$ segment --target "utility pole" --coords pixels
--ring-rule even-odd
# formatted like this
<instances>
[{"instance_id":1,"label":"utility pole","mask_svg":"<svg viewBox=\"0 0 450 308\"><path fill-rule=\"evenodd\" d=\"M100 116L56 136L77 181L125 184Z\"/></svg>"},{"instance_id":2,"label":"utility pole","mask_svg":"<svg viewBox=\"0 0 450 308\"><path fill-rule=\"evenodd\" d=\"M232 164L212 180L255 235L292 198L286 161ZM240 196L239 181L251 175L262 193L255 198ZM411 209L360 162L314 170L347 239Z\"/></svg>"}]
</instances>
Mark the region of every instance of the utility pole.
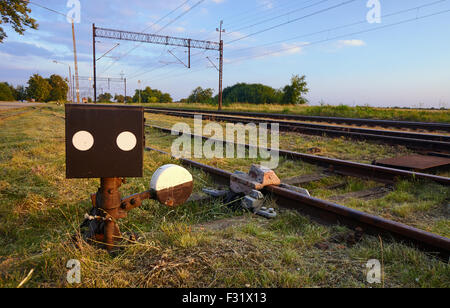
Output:
<instances>
[{"instance_id":1,"label":"utility pole","mask_svg":"<svg viewBox=\"0 0 450 308\"><path fill-rule=\"evenodd\" d=\"M121 77L121 79L124 83L124 103L126 102L127 90L127 81L125 77L124 78L125 74L124 75L123 70L120 75Z\"/></svg>"},{"instance_id":2,"label":"utility pole","mask_svg":"<svg viewBox=\"0 0 450 308\"><path fill-rule=\"evenodd\" d=\"M78 72L77 53L76 46L75 31L74 20L72 20L72 31L73 41L74 55L75 73L76 92L77 100L78 105L80 102L80 94L79 85Z\"/></svg>"},{"instance_id":3,"label":"utility pole","mask_svg":"<svg viewBox=\"0 0 450 308\"><path fill-rule=\"evenodd\" d=\"M73 103L74 101L73 90L73 84L72 79L71 66L68 64L64 63L54 60L53 62L57 64L66 65L68 66L69 70L69 78L68 80L69 86L68 96L69 100Z\"/></svg>"},{"instance_id":4,"label":"utility pole","mask_svg":"<svg viewBox=\"0 0 450 308\"><path fill-rule=\"evenodd\" d=\"M188 42L188 67L190 70L191 66L191 39L189 39Z\"/></svg>"},{"instance_id":5,"label":"utility pole","mask_svg":"<svg viewBox=\"0 0 450 308\"><path fill-rule=\"evenodd\" d=\"M127 80L128 79L124 78L124 94L125 92L124 98L124 102L126 101L127 93Z\"/></svg>"},{"instance_id":6,"label":"utility pole","mask_svg":"<svg viewBox=\"0 0 450 308\"><path fill-rule=\"evenodd\" d=\"M138 80L139 88L139 104L141 104L141 80Z\"/></svg>"},{"instance_id":7,"label":"utility pole","mask_svg":"<svg viewBox=\"0 0 450 308\"><path fill-rule=\"evenodd\" d=\"M72 94L73 102L75 102L75 98L76 96L75 91L75 87L74 80L75 82L75 77L76 76L72 75Z\"/></svg>"},{"instance_id":8,"label":"utility pole","mask_svg":"<svg viewBox=\"0 0 450 308\"><path fill-rule=\"evenodd\" d=\"M223 83L223 46L222 33L225 33L225 29L223 29L223 21L220 21L220 27L215 30L219 32L219 83L219 90L218 99L219 103L218 110L222 110L223 100L223 89L222 91Z\"/></svg>"},{"instance_id":9,"label":"utility pole","mask_svg":"<svg viewBox=\"0 0 450 308\"><path fill-rule=\"evenodd\" d=\"M96 56L96 50L95 31L95 24L93 24L93 79L94 97L94 103L98 102L97 101L97 87L96 66L96 61L97 63Z\"/></svg>"}]
</instances>

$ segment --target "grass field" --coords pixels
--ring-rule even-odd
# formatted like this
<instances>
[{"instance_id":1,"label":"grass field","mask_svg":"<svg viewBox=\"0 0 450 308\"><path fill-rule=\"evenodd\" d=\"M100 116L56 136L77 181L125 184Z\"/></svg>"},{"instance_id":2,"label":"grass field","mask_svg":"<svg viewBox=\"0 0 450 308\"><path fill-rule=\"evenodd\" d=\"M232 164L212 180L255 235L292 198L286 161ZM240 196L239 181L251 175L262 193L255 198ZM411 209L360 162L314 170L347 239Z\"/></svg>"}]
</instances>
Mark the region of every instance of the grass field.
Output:
<instances>
[{"instance_id":1,"label":"grass field","mask_svg":"<svg viewBox=\"0 0 450 308\"><path fill-rule=\"evenodd\" d=\"M424 122L437 122L450 123L450 111L447 109L438 109L432 110L416 109L379 108L362 106L354 107L343 105L338 106L324 105L318 106L296 105L278 105L264 104L260 105L239 103L225 105L222 110L229 111L272 113L278 113L300 115L357 118L377 119L386 120L413 121ZM145 104L145 106L172 108L200 109L209 110L217 110L217 105L203 104L172 103L170 104Z\"/></svg>"},{"instance_id":2,"label":"grass field","mask_svg":"<svg viewBox=\"0 0 450 308\"><path fill-rule=\"evenodd\" d=\"M122 231L134 230L140 235L138 241L128 243L117 255L110 255L103 251L82 243L77 246L72 239L86 212L90 209L89 194L95 192L99 184L98 180L66 180L65 175L63 107L50 105L40 108L30 108L19 114L15 111L0 112L0 287L17 287L30 271L35 270L23 287L320 287L450 287L450 266L403 244L368 236L357 243L348 242L350 231L340 226L328 227L319 225L293 212L283 210L277 219L269 221L246 213L234 212L221 202L190 203L173 210L163 207L152 201L145 202L142 208L133 210L121 224ZM378 201L350 205L423 225L425 221L432 222L428 228L449 236L449 215L442 212L448 201L448 189L431 183L400 182L393 193ZM152 173L163 164L177 162L159 153L146 152L144 160L144 178L129 179L122 189L123 196L146 190ZM384 263L383 285L371 285L366 282L365 264L370 259L378 259ZM317 171L316 167L298 162L283 161L278 171L282 177ZM66 262L71 259L77 259L81 261L82 281L81 285L69 285L66 281ZM173 137L148 129L147 144L166 150ZM250 160L208 160L208 164L231 170L248 168ZM196 192L205 186L214 186L208 176L196 170L190 170L194 175ZM340 180L331 178L329 183L324 182L310 188L313 194L323 197L330 197L328 186ZM375 184L346 179L348 183L334 193L339 194ZM342 155L330 145L326 150L327 154ZM383 149L387 155L393 154L390 149ZM267 199L269 206L274 201ZM1 119L9 114L14 116Z\"/></svg>"}]
</instances>

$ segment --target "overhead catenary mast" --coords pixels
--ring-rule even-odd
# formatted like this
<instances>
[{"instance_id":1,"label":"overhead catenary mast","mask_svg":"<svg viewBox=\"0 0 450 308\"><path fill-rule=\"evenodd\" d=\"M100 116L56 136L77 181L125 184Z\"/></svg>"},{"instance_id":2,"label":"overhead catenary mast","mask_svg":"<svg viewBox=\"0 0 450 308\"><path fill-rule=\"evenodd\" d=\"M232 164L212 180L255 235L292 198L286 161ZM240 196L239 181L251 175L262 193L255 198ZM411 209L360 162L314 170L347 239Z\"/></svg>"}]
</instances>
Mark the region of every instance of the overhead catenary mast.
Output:
<instances>
[{"instance_id":1,"label":"overhead catenary mast","mask_svg":"<svg viewBox=\"0 0 450 308\"><path fill-rule=\"evenodd\" d=\"M222 35L220 35L220 41L219 43L211 41L188 39L190 38L183 38L135 32L102 28L97 27L93 23L93 59L94 63L93 67L94 87L94 93L96 93L96 54L95 56L96 48L96 37L106 38L107 39L131 41L145 43L162 45L171 46L184 47L188 49L188 63L187 67L190 68L191 48L197 49L212 50L219 51L220 60L219 69L219 111L222 107L222 84L223 62L223 46ZM220 29L221 34L226 31L222 29L223 22L221 22Z\"/></svg>"}]
</instances>

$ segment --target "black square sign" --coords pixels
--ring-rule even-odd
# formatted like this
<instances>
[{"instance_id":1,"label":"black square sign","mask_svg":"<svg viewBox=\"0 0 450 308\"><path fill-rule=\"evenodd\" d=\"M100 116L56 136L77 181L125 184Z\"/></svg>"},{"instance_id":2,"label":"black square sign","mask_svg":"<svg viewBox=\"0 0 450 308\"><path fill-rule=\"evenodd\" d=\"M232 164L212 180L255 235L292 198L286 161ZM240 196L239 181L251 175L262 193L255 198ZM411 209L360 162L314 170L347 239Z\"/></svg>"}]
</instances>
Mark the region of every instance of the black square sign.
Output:
<instances>
[{"instance_id":1,"label":"black square sign","mask_svg":"<svg viewBox=\"0 0 450 308\"><path fill-rule=\"evenodd\" d=\"M101 178L124 177L142 177L143 173L144 127L144 107L125 106L66 104L66 178Z\"/></svg>"}]
</instances>

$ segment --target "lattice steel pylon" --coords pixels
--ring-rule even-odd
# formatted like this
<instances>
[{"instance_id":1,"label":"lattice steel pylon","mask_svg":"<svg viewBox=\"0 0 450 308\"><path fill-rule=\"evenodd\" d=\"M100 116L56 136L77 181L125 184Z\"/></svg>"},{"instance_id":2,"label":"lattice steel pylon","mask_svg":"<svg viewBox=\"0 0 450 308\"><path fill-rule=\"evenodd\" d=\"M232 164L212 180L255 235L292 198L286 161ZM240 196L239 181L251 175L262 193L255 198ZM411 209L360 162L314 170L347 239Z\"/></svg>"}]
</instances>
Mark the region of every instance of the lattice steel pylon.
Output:
<instances>
[{"instance_id":1,"label":"lattice steel pylon","mask_svg":"<svg viewBox=\"0 0 450 308\"><path fill-rule=\"evenodd\" d=\"M151 34L110 29L97 27L93 23L93 59L94 63L93 67L94 87L94 101L97 101L96 95L97 91L96 62L96 37L117 40L121 40L138 42L170 46L184 47L188 49L188 68L190 68L191 48L198 49L219 51L219 98L219 109L221 109L222 95L222 91L223 61L223 48L224 44L221 38L219 42L199 40Z\"/></svg>"}]
</instances>

